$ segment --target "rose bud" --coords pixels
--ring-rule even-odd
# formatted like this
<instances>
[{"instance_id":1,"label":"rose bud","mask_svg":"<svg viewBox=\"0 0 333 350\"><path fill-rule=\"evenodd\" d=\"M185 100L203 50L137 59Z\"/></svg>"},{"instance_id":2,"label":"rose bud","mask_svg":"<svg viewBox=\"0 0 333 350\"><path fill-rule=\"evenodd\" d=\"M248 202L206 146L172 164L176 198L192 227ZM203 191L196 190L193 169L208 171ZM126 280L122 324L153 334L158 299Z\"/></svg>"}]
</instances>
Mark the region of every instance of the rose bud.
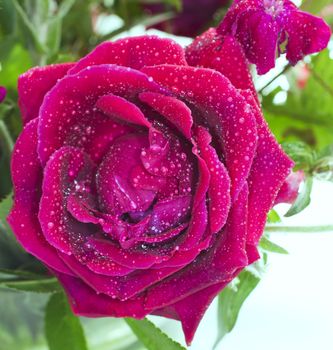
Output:
<instances>
[{"instance_id":1,"label":"rose bud","mask_svg":"<svg viewBox=\"0 0 333 350\"><path fill-rule=\"evenodd\" d=\"M263 74L267 72L275 66L276 55L286 52L286 57L293 66L306 55L318 52L326 47L330 38L331 32L330 27L320 18L299 10L295 4L290 0L235 0L225 17L217 29L218 33L223 36L232 35L237 39L242 46L248 60L257 66L257 70L259 74Z\"/></svg>"},{"instance_id":2,"label":"rose bud","mask_svg":"<svg viewBox=\"0 0 333 350\"><path fill-rule=\"evenodd\" d=\"M173 41L152 36L144 36L103 43L77 63L53 65L31 69L19 78L19 101L24 127L14 147L12 162L12 176L14 187L14 204L8 220L17 238L27 251L42 261L59 279L67 294L75 314L90 317L132 317L140 319L149 314L181 320L186 339L189 345L205 311L215 296L247 266L259 258L257 247L265 226L267 214L274 202L276 194L294 165L278 144L269 129L251 89L252 81L242 82L242 77L250 77L244 57L237 65L226 62L223 75L217 70L190 66L185 59L185 50ZM248 90L238 90L240 83Z\"/></svg>"},{"instance_id":3,"label":"rose bud","mask_svg":"<svg viewBox=\"0 0 333 350\"><path fill-rule=\"evenodd\" d=\"M286 179L276 197L274 205L281 203L284 203L293 204L297 198L299 192L299 188L301 184L304 180L305 176L303 171L299 171L295 172L291 172L289 176Z\"/></svg>"}]
</instances>

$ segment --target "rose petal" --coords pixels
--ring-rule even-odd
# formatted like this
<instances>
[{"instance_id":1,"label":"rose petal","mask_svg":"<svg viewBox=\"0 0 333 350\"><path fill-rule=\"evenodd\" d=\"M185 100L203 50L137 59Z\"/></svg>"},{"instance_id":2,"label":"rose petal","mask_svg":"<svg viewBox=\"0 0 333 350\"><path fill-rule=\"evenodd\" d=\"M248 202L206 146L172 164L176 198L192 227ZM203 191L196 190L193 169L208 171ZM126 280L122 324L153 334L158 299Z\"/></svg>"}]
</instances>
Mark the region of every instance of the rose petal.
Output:
<instances>
[{"instance_id":1,"label":"rose petal","mask_svg":"<svg viewBox=\"0 0 333 350\"><path fill-rule=\"evenodd\" d=\"M155 36L146 36L132 37L115 41L116 42L106 41L98 46L89 54L80 60L70 71L71 74L76 73L87 67L104 64L115 64L140 70L143 66L165 64L165 63L181 65L187 65L185 58L184 50L175 41L168 39Z\"/></svg>"},{"instance_id":2,"label":"rose petal","mask_svg":"<svg viewBox=\"0 0 333 350\"><path fill-rule=\"evenodd\" d=\"M39 220L45 237L50 244L59 250L67 254L75 253L75 249L80 249L80 247L85 240L86 236L94 232L91 225L81 223L77 221L69 215L66 204L69 193L75 190L76 185L85 187L88 192L91 190L91 177L94 166L88 157L81 149L70 147L63 147L52 155L44 170L44 174L42 192L40 203Z\"/></svg>"},{"instance_id":3,"label":"rose petal","mask_svg":"<svg viewBox=\"0 0 333 350\"><path fill-rule=\"evenodd\" d=\"M305 177L305 175L303 171L299 171L295 172L291 172L286 179L283 184L279 191L277 196L275 199L274 205L276 205L280 203L286 203L293 204L297 198L300 185L304 181Z\"/></svg>"},{"instance_id":4,"label":"rose petal","mask_svg":"<svg viewBox=\"0 0 333 350\"><path fill-rule=\"evenodd\" d=\"M37 118L26 125L15 145L12 158L12 177L14 188L14 205L7 219L17 239L26 250L53 269L68 274L73 274L64 263L59 258L54 248L48 244L43 236L38 219L38 213L40 196L42 181L42 169L37 154Z\"/></svg>"},{"instance_id":5,"label":"rose petal","mask_svg":"<svg viewBox=\"0 0 333 350\"><path fill-rule=\"evenodd\" d=\"M108 153L99 167L97 174L97 190L99 197L100 206L106 212L115 216L119 216L132 211L145 211L149 208L153 201L156 193L150 190L145 190L133 187L131 183L131 170L140 164L140 156L142 151L148 144L147 136L143 134L129 134L116 140L112 145Z\"/></svg>"},{"instance_id":6,"label":"rose petal","mask_svg":"<svg viewBox=\"0 0 333 350\"><path fill-rule=\"evenodd\" d=\"M208 192L209 200L209 214L210 228L212 233L216 233L223 227L226 222L231 203L230 194L230 181L227 170L223 164L219 159L214 148L210 146L211 138L207 130L202 127L198 127L195 131L196 138L201 156L205 161L210 172L210 180Z\"/></svg>"},{"instance_id":7,"label":"rose petal","mask_svg":"<svg viewBox=\"0 0 333 350\"><path fill-rule=\"evenodd\" d=\"M257 245L263 232L266 221L268 211L272 208L275 198L283 182L290 172L291 168L293 167L293 163L283 151L271 133L265 120L251 93L249 92L243 92L243 94L251 104L257 120L258 132L259 137L257 151L248 181L249 185L248 232L248 244Z\"/></svg>"},{"instance_id":8,"label":"rose petal","mask_svg":"<svg viewBox=\"0 0 333 350\"><path fill-rule=\"evenodd\" d=\"M147 104L163 116L175 126L187 139L191 139L191 129L193 124L193 120L191 115L191 111L186 104L179 100L173 97L167 96L161 94L150 92L144 92L139 95L140 100Z\"/></svg>"},{"instance_id":9,"label":"rose petal","mask_svg":"<svg viewBox=\"0 0 333 350\"><path fill-rule=\"evenodd\" d=\"M211 68L218 71L228 78L235 87L241 89L250 89L255 94L255 89L249 69L248 62L240 45L234 37L229 35L223 37L216 32L215 28L210 28L208 31L197 37L191 45L186 48L186 57L189 64L193 66Z\"/></svg>"},{"instance_id":10,"label":"rose petal","mask_svg":"<svg viewBox=\"0 0 333 350\"><path fill-rule=\"evenodd\" d=\"M151 124L146 118L139 108L134 104L121 97L111 94L105 95L98 99L97 104L96 102L96 107L102 110L106 114L110 116L118 119L125 122L132 123L149 128L151 127Z\"/></svg>"},{"instance_id":11,"label":"rose petal","mask_svg":"<svg viewBox=\"0 0 333 350\"><path fill-rule=\"evenodd\" d=\"M169 317L177 319L181 321L182 325L183 332L184 332L187 345L190 346L196 331L198 327L200 322L209 306L214 299L221 291L228 284L232 278L236 277L237 272L230 279L218 284L211 286L185 298L172 305L160 310L154 311L154 314Z\"/></svg>"},{"instance_id":12,"label":"rose petal","mask_svg":"<svg viewBox=\"0 0 333 350\"><path fill-rule=\"evenodd\" d=\"M95 104L100 97L111 93L125 98L130 100L136 97L138 93L148 90L150 91L161 92L161 88L156 84L150 81L147 75L132 69L111 65L102 65L88 68L75 75L65 77L54 87L46 97L40 110L39 129L39 145L38 152L43 165L46 163L51 154L65 144L85 149L89 146L98 150L99 145L94 138L99 136L97 132L102 131L103 136L107 136L108 146L114 138L125 132L131 132L126 127L122 126L117 127L118 133L105 134L102 130L106 123L108 131L113 128L115 124L113 120L107 117L103 123L97 130L94 124L100 125L99 116L100 113L96 115L96 109Z\"/></svg>"},{"instance_id":13,"label":"rose petal","mask_svg":"<svg viewBox=\"0 0 333 350\"><path fill-rule=\"evenodd\" d=\"M242 45L247 57L251 63L256 64L257 68L258 74L265 74L272 68L274 68L275 63L278 39L279 32L281 31L281 27L275 19L270 15L265 13L264 11L248 10L244 14L239 16L236 37Z\"/></svg>"},{"instance_id":14,"label":"rose petal","mask_svg":"<svg viewBox=\"0 0 333 350\"><path fill-rule=\"evenodd\" d=\"M288 37L288 41L286 49L287 53L287 58L293 66L306 55L318 52L327 47L331 34L331 28L320 18L301 11L296 10L291 15L286 18L287 22L285 28Z\"/></svg>"},{"instance_id":15,"label":"rose petal","mask_svg":"<svg viewBox=\"0 0 333 350\"><path fill-rule=\"evenodd\" d=\"M43 67L39 67L33 68L20 76L18 82L18 89L19 99L18 101L22 116L23 123L25 124L38 116L40 107L46 94L59 80L65 76L70 68L75 65L71 63L67 63L63 64L50 65Z\"/></svg>"},{"instance_id":16,"label":"rose petal","mask_svg":"<svg viewBox=\"0 0 333 350\"><path fill-rule=\"evenodd\" d=\"M97 293L91 288L78 278L74 278L63 274L56 273L56 275L62 284L69 298L74 314L87 317L103 317L107 316L118 317L127 317L142 318L148 314L150 311L143 308L143 296L139 296L133 299L122 301L115 299L113 299L106 295Z\"/></svg>"},{"instance_id":17,"label":"rose petal","mask_svg":"<svg viewBox=\"0 0 333 350\"><path fill-rule=\"evenodd\" d=\"M233 205L231 209L226 227L221 232L213 247L208 251L201 254L193 263L188 265L180 271L165 279L148 290L146 298L145 306L153 309L171 305L201 290L230 279L240 269L247 265L248 261L245 249L247 234L247 197L248 193L247 186L245 185L236 201Z\"/></svg>"},{"instance_id":18,"label":"rose petal","mask_svg":"<svg viewBox=\"0 0 333 350\"><path fill-rule=\"evenodd\" d=\"M127 300L136 296L136 295L150 286L160 281L182 268L177 266L176 267L160 269L153 269L137 270L129 274L125 277L112 277L93 273L86 267L80 263L72 256L61 254L62 259L64 260L66 264L91 287L97 292L106 294L111 297L123 300Z\"/></svg>"},{"instance_id":19,"label":"rose petal","mask_svg":"<svg viewBox=\"0 0 333 350\"><path fill-rule=\"evenodd\" d=\"M231 197L233 201L236 199L248 176L256 150L256 141L257 135L255 118L249 106L243 98L230 83L228 79L224 77L219 73L208 69L179 66L164 65L153 67L146 67L142 70L150 75L161 84L171 90L181 98L183 98L192 103L201 111L203 117L209 124L211 128L211 134L219 140L222 145L227 168L231 179Z\"/></svg>"}]
</instances>

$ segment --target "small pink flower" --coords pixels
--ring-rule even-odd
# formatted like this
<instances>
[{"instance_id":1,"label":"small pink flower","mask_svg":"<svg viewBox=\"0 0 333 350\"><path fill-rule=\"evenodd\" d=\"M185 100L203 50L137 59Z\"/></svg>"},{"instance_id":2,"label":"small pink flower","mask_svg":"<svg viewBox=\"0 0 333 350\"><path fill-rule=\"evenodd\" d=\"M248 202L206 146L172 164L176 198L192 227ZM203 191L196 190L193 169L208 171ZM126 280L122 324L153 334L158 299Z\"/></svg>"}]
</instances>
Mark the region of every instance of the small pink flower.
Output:
<instances>
[{"instance_id":1,"label":"small pink flower","mask_svg":"<svg viewBox=\"0 0 333 350\"><path fill-rule=\"evenodd\" d=\"M0 86L0 102L1 104L4 100L6 96L6 89L4 87Z\"/></svg>"},{"instance_id":2,"label":"small pink flower","mask_svg":"<svg viewBox=\"0 0 333 350\"><path fill-rule=\"evenodd\" d=\"M259 74L264 74L275 66L275 60L278 55L285 52L290 63L294 65L306 55L321 51L327 46L331 33L329 26L321 19L312 15L299 10L290 0L236 0L220 25L217 29L217 32L222 35L231 35L235 36L242 46L249 61L257 66L257 70Z\"/></svg>"}]
</instances>

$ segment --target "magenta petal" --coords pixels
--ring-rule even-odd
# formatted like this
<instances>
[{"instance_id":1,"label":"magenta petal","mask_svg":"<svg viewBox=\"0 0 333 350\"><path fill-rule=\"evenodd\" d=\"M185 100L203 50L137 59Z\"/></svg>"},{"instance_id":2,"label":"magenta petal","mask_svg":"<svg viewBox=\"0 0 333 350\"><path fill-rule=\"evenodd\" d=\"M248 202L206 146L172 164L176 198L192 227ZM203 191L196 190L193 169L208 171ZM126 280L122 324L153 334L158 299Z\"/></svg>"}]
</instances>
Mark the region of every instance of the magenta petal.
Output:
<instances>
[{"instance_id":1,"label":"magenta petal","mask_svg":"<svg viewBox=\"0 0 333 350\"><path fill-rule=\"evenodd\" d=\"M4 100L6 96L7 92L5 88L6 87L0 86L0 102L1 104Z\"/></svg>"},{"instance_id":2,"label":"magenta petal","mask_svg":"<svg viewBox=\"0 0 333 350\"><path fill-rule=\"evenodd\" d=\"M100 97L111 93L123 97L130 100L134 98L141 92L149 90L150 91L161 92L161 88L153 82L144 73L127 68L111 65L102 65L88 68L75 75L67 76L60 81L47 95L40 110L39 127L39 142L38 153L43 165L53 153L65 144L85 149L92 143L91 147L95 150L98 146L98 142L93 142L96 136L98 138L100 133L108 138L109 134L104 135L105 121L97 130L95 124L100 125L99 115L96 111L95 104ZM116 123L107 117L108 122L107 127L112 129ZM119 126L120 130L115 136L124 132L124 126ZM125 129L128 133L129 129Z\"/></svg>"},{"instance_id":3,"label":"magenta petal","mask_svg":"<svg viewBox=\"0 0 333 350\"><path fill-rule=\"evenodd\" d=\"M223 37L216 32L215 28L212 28L201 35L197 37L191 45L187 47L186 52L187 59L190 65L195 66L214 69L218 71L228 78L235 87L241 89L249 89L255 93L255 89L248 66L248 62L241 46L233 36L228 35Z\"/></svg>"},{"instance_id":4,"label":"magenta petal","mask_svg":"<svg viewBox=\"0 0 333 350\"><path fill-rule=\"evenodd\" d=\"M131 171L140 164L140 155L143 148L147 146L148 141L146 135L142 134L129 134L116 140L112 145L108 153L99 167L97 175L97 189L99 196L100 204L102 209L115 216L121 215L133 211L144 211L148 209L155 197L155 192L150 190L145 190L133 187L131 183Z\"/></svg>"},{"instance_id":5,"label":"magenta petal","mask_svg":"<svg viewBox=\"0 0 333 350\"><path fill-rule=\"evenodd\" d=\"M213 131L211 135L217 136L218 140L222 146L231 181L231 199L235 200L244 184L251 168L252 162L255 154L257 133L255 119L250 107L236 89L231 85L229 80L217 72L209 69L165 65L153 67L145 67L143 71L150 75L162 85L173 91L178 96L185 99L196 106L201 112Z\"/></svg>"},{"instance_id":6,"label":"magenta petal","mask_svg":"<svg viewBox=\"0 0 333 350\"><path fill-rule=\"evenodd\" d=\"M200 322L204 315L206 310L214 299L229 282L232 278L236 277L236 272L230 279L218 284L209 287L191 295L182 300L179 301L173 305L167 307L169 313L170 309L174 312L177 318L181 321L184 334L187 345L190 346ZM164 316L164 309L154 311L154 314L160 315Z\"/></svg>"},{"instance_id":7,"label":"magenta petal","mask_svg":"<svg viewBox=\"0 0 333 350\"><path fill-rule=\"evenodd\" d=\"M157 191L167 185L168 178L161 176L156 176L151 174L147 172L143 166L143 165L139 164L139 165L133 168L130 175L131 181L132 184L134 188Z\"/></svg>"},{"instance_id":8,"label":"magenta petal","mask_svg":"<svg viewBox=\"0 0 333 350\"><path fill-rule=\"evenodd\" d=\"M252 104L252 108L255 113L257 121L259 139L258 140L257 154L256 154L248 181L249 185L248 232L248 243L257 246L263 232L266 221L268 211L272 208L275 198L283 182L290 172L293 166L293 162L288 158L271 133L265 120L251 93L245 91L243 95L247 97L248 102Z\"/></svg>"},{"instance_id":9,"label":"magenta petal","mask_svg":"<svg viewBox=\"0 0 333 350\"><path fill-rule=\"evenodd\" d=\"M210 181L208 193L209 199L209 210L210 226L212 233L216 233L223 227L227 219L231 202L230 195L230 181L228 173L223 163L219 159L214 148L210 146L211 137L204 127L198 127L195 132L199 150L202 157L205 161L210 172Z\"/></svg>"},{"instance_id":10,"label":"magenta petal","mask_svg":"<svg viewBox=\"0 0 333 350\"><path fill-rule=\"evenodd\" d=\"M156 255L148 254L141 250L136 251L132 249L123 249L116 244L110 241L99 239L91 238L89 241L89 246L95 250L101 255L111 259L117 263L126 267L136 269L146 269L152 267L154 264L162 262L171 258L167 255Z\"/></svg>"},{"instance_id":11,"label":"magenta petal","mask_svg":"<svg viewBox=\"0 0 333 350\"><path fill-rule=\"evenodd\" d=\"M96 47L92 52L78 62L70 71L71 74L76 73L87 67L104 64L113 64L132 68L140 70L142 67L150 65L168 64L187 65L184 51L181 46L172 40L155 36L146 36L132 37L118 40L114 42L108 41L105 42Z\"/></svg>"},{"instance_id":12,"label":"magenta petal","mask_svg":"<svg viewBox=\"0 0 333 350\"><path fill-rule=\"evenodd\" d=\"M146 269L141 271L137 270L129 274L125 277L112 277L101 274L96 274L92 272L86 267L77 261L74 257L61 254L61 256L71 269L79 276L90 286L97 292L103 293L122 300L126 300L135 296L150 286L156 283L182 268L177 266L176 267L160 269Z\"/></svg>"},{"instance_id":13,"label":"magenta petal","mask_svg":"<svg viewBox=\"0 0 333 350\"><path fill-rule=\"evenodd\" d=\"M72 271L75 271L76 275L78 276L86 283L97 292L105 294L111 297L116 298L120 297L118 281L120 277L118 276L124 276L133 271L122 266L115 264L115 270L113 275L110 274L106 275L100 274L93 272L87 267L79 262L74 256L70 256L62 253L59 253L60 256L65 263L69 266Z\"/></svg>"},{"instance_id":14,"label":"magenta petal","mask_svg":"<svg viewBox=\"0 0 333 350\"><path fill-rule=\"evenodd\" d=\"M331 29L322 19L301 11L294 10L291 15L287 17L287 22L285 28L288 38L287 49L286 47L287 55L287 59L294 65L306 55L318 52L327 47L331 34Z\"/></svg>"},{"instance_id":15,"label":"magenta petal","mask_svg":"<svg viewBox=\"0 0 333 350\"><path fill-rule=\"evenodd\" d=\"M91 190L90 185L92 172L94 166L88 157L79 149L71 147L63 147L52 155L44 170L43 188L42 195L40 202L39 219L44 235L48 242L59 250L68 254L73 253L73 247L79 247L85 239L85 236L91 234L89 225L78 222L70 216L67 210L67 197L71 191L75 191L75 186L85 187L88 192Z\"/></svg>"},{"instance_id":16,"label":"magenta petal","mask_svg":"<svg viewBox=\"0 0 333 350\"><path fill-rule=\"evenodd\" d=\"M49 245L43 236L38 219L38 214L42 177L42 169L37 154L37 119L36 119L27 124L17 141L14 148L12 159L12 176L14 187L14 205L8 218L8 221L14 233L18 240L27 251L55 270L68 274L73 274L59 258L55 249Z\"/></svg>"},{"instance_id":17,"label":"magenta petal","mask_svg":"<svg viewBox=\"0 0 333 350\"><path fill-rule=\"evenodd\" d=\"M125 122L133 123L141 126L150 127L151 123L146 119L144 115L138 107L134 104L121 97L111 94L100 97L95 106L100 109L106 114L119 120Z\"/></svg>"},{"instance_id":18,"label":"magenta petal","mask_svg":"<svg viewBox=\"0 0 333 350\"><path fill-rule=\"evenodd\" d=\"M221 231L213 247L208 251L204 252L191 264L152 287L146 297L146 307L153 309L171 305L186 297L213 285L229 280L242 268L247 265L248 261L245 248L247 235L247 186L245 185L234 203L230 212L228 222L223 231Z\"/></svg>"},{"instance_id":19,"label":"magenta petal","mask_svg":"<svg viewBox=\"0 0 333 350\"><path fill-rule=\"evenodd\" d=\"M158 112L174 125L187 139L191 139L191 130L193 122L191 111L186 104L179 100L173 97L167 96L161 94L150 92L144 92L139 95L140 100L144 102Z\"/></svg>"},{"instance_id":20,"label":"magenta petal","mask_svg":"<svg viewBox=\"0 0 333 350\"><path fill-rule=\"evenodd\" d=\"M184 241L179 247L181 251L185 251L193 249L194 247L198 247L207 229L208 223L208 216L206 204L206 199L204 198L199 203L198 201L192 211L191 219L189 225Z\"/></svg>"},{"instance_id":21,"label":"magenta petal","mask_svg":"<svg viewBox=\"0 0 333 350\"><path fill-rule=\"evenodd\" d=\"M116 317L127 317L142 318L150 312L143 308L143 296L138 297L124 301L113 299L106 295L98 293L78 278L74 278L63 274L56 273L56 275L62 284L69 298L73 312L77 315L88 317L103 317L107 316Z\"/></svg>"},{"instance_id":22,"label":"magenta petal","mask_svg":"<svg viewBox=\"0 0 333 350\"><path fill-rule=\"evenodd\" d=\"M238 28L236 37L242 45L247 57L251 63L256 64L258 73L260 74L264 74L272 68L274 68L277 55L277 45L279 32L281 28L275 19L273 19L271 15L267 14L263 11L249 10L239 17L238 22Z\"/></svg>"},{"instance_id":23,"label":"magenta petal","mask_svg":"<svg viewBox=\"0 0 333 350\"><path fill-rule=\"evenodd\" d=\"M31 69L19 77L18 84L19 104L22 116L23 123L25 124L38 116L40 107L46 94L59 80L65 76L70 68L75 65L71 63L67 63L65 64L59 64L42 67L38 67Z\"/></svg>"},{"instance_id":24,"label":"magenta petal","mask_svg":"<svg viewBox=\"0 0 333 350\"><path fill-rule=\"evenodd\" d=\"M193 146L193 154L197 157L199 178L197 183L195 192L193 200L193 204L192 213L188 229L186 233L185 239L180 246L180 250L189 250L198 245L207 229L208 223L208 216L206 202L207 192L209 188L210 178L210 173L208 167L206 163L201 157L198 150L197 146Z\"/></svg>"},{"instance_id":25,"label":"magenta petal","mask_svg":"<svg viewBox=\"0 0 333 350\"><path fill-rule=\"evenodd\" d=\"M153 233L161 233L166 230L179 223L186 219L190 213L191 209L192 195L188 195L186 196L180 196L176 197L166 200L160 201L154 205L151 215L150 228Z\"/></svg>"},{"instance_id":26,"label":"magenta petal","mask_svg":"<svg viewBox=\"0 0 333 350\"><path fill-rule=\"evenodd\" d=\"M89 269L91 271L96 274L113 277L129 275L128 274L133 271L133 269L125 267L125 266L118 264L110 259L111 258L106 258L97 254L93 256L89 256L88 261L84 262L85 264Z\"/></svg>"}]
</instances>

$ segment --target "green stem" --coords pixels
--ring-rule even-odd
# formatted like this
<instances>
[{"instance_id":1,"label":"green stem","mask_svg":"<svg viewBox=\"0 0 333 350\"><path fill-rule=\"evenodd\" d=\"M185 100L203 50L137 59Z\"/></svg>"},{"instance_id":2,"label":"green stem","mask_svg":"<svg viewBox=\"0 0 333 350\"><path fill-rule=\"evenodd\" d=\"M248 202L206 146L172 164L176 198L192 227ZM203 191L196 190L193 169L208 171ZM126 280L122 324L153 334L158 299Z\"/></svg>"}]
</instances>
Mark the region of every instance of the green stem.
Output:
<instances>
[{"instance_id":1,"label":"green stem","mask_svg":"<svg viewBox=\"0 0 333 350\"><path fill-rule=\"evenodd\" d=\"M286 65L280 73L279 73L273 78L262 87L258 92L258 93L262 93L263 91L264 90L269 86L278 78L282 75L288 72L292 67L292 66L288 64L289 65Z\"/></svg>"},{"instance_id":2,"label":"green stem","mask_svg":"<svg viewBox=\"0 0 333 350\"><path fill-rule=\"evenodd\" d=\"M9 155L12 152L14 144L9 132L5 124L1 119L0 122L0 144L2 144L2 145Z\"/></svg>"},{"instance_id":3,"label":"green stem","mask_svg":"<svg viewBox=\"0 0 333 350\"><path fill-rule=\"evenodd\" d=\"M310 233L329 232L333 232L333 225L312 226L292 226L272 225L268 225L265 227L265 231L269 233L277 232L292 233Z\"/></svg>"}]
</instances>

